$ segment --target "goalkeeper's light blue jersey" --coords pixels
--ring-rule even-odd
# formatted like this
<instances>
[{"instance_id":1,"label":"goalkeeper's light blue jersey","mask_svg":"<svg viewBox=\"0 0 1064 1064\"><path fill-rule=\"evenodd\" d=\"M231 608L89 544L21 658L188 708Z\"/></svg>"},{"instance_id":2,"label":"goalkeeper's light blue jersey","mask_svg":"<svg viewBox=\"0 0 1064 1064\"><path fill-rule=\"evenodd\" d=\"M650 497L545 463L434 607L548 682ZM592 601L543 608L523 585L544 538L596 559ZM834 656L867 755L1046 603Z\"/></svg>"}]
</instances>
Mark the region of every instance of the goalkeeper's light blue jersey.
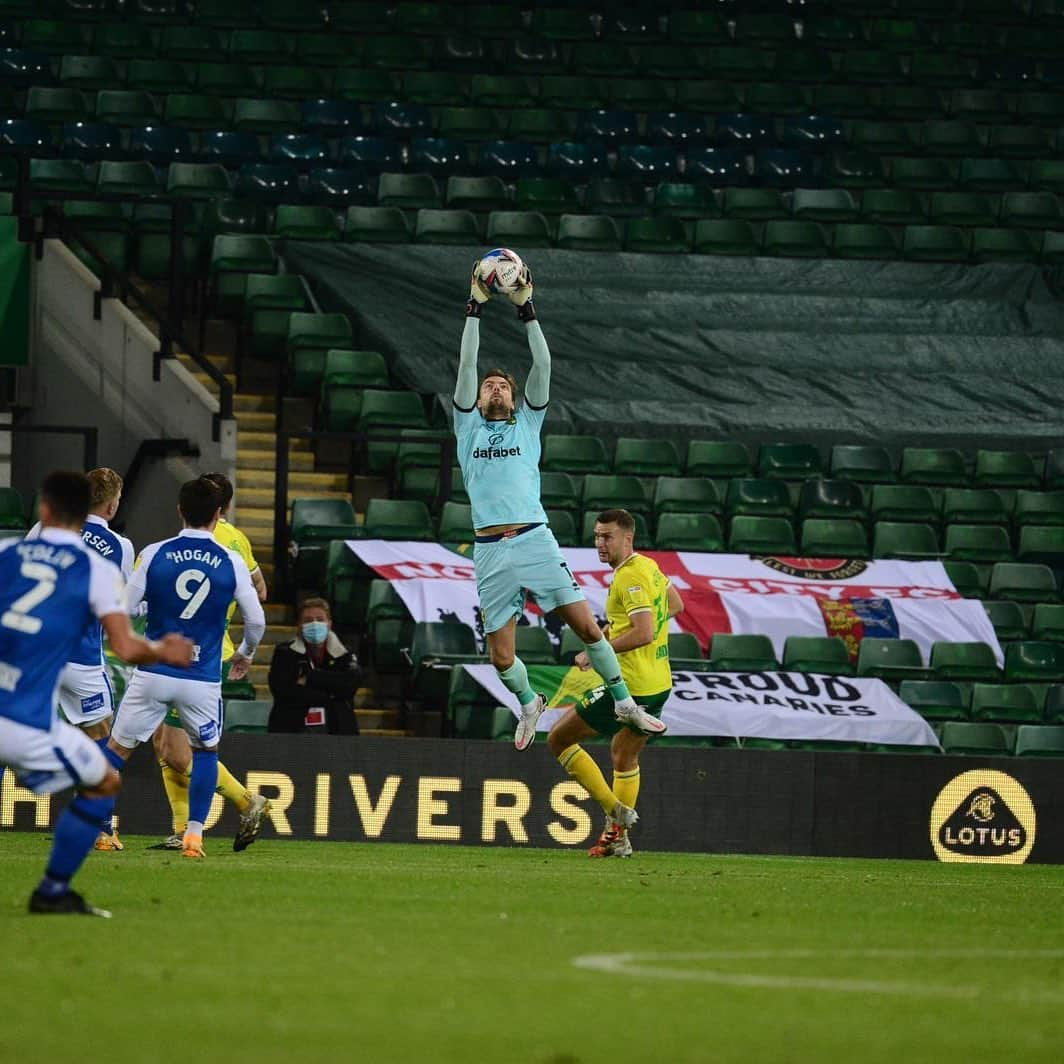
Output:
<instances>
[{"instance_id":1,"label":"goalkeeper's light blue jersey","mask_svg":"<svg viewBox=\"0 0 1064 1064\"><path fill-rule=\"evenodd\" d=\"M541 430L547 407L534 408L525 402L518 408L513 419L506 421L487 421L476 406L468 411L454 405L454 429L457 440L458 459L471 505L474 530L508 524L547 523L547 517L540 500L540 480Z\"/></svg>"}]
</instances>

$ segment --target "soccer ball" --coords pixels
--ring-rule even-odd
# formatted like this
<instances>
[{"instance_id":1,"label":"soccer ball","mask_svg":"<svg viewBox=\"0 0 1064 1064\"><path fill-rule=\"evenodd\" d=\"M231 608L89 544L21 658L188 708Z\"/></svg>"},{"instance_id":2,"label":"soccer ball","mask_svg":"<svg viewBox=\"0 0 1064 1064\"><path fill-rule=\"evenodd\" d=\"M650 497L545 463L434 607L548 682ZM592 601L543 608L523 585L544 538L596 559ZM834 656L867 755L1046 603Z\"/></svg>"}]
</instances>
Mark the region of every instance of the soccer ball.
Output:
<instances>
[{"instance_id":1,"label":"soccer ball","mask_svg":"<svg viewBox=\"0 0 1064 1064\"><path fill-rule=\"evenodd\" d=\"M516 291L520 286L520 278L524 270L524 264L516 252L506 248L497 248L487 253L481 260L478 267L478 275L483 284L495 295L507 295Z\"/></svg>"}]
</instances>

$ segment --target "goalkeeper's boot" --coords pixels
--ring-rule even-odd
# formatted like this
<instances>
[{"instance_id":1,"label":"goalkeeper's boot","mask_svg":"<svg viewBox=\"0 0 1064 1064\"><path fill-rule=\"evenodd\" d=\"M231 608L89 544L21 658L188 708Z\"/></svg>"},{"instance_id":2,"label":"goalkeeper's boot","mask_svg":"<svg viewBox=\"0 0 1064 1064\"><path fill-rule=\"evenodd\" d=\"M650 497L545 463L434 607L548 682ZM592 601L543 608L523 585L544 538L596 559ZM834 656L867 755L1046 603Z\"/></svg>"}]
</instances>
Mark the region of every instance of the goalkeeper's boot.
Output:
<instances>
[{"instance_id":1,"label":"goalkeeper's boot","mask_svg":"<svg viewBox=\"0 0 1064 1064\"><path fill-rule=\"evenodd\" d=\"M535 738L537 725L540 717L547 708L546 698L539 693L533 701L522 707L515 734L515 746L517 750L522 751L528 748L533 742Z\"/></svg>"},{"instance_id":2,"label":"goalkeeper's boot","mask_svg":"<svg viewBox=\"0 0 1064 1064\"><path fill-rule=\"evenodd\" d=\"M88 904L82 896L73 890L68 890L57 896L49 896L36 891L31 895L28 905L28 911L32 914L51 914L84 915L105 918L110 918L112 914L106 910L97 908Z\"/></svg>"},{"instance_id":3,"label":"goalkeeper's boot","mask_svg":"<svg viewBox=\"0 0 1064 1064\"><path fill-rule=\"evenodd\" d=\"M252 796L250 807L245 813L241 814L238 829L233 845L234 851L241 852L254 842L259 835L265 819L272 810L272 802L261 794L256 794Z\"/></svg>"},{"instance_id":4,"label":"goalkeeper's boot","mask_svg":"<svg viewBox=\"0 0 1064 1064\"><path fill-rule=\"evenodd\" d=\"M194 859L201 859L205 858L205 853L201 834L196 834L186 831L182 840L182 856Z\"/></svg>"},{"instance_id":5,"label":"goalkeeper's boot","mask_svg":"<svg viewBox=\"0 0 1064 1064\"><path fill-rule=\"evenodd\" d=\"M630 857L633 851L626 829L609 819L605 828L598 840L588 851L589 857L595 858L612 857Z\"/></svg>"},{"instance_id":6,"label":"goalkeeper's boot","mask_svg":"<svg viewBox=\"0 0 1064 1064\"><path fill-rule=\"evenodd\" d=\"M615 717L619 722L628 725L645 734L663 735L667 730L667 726L663 721L649 713L641 706L633 702L631 706L623 707L619 705L615 707Z\"/></svg>"},{"instance_id":7,"label":"goalkeeper's boot","mask_svg":"<svg viewBox=\"0 0 1064 1064\"><path fill-rule=\"evenodd\" d=\"M623 830L626 830L634 825L639 819L637 812L632 808L625 805L621 802L617 801L610 813L609 818L612 823Z\"/></svg>"}]
</instances>

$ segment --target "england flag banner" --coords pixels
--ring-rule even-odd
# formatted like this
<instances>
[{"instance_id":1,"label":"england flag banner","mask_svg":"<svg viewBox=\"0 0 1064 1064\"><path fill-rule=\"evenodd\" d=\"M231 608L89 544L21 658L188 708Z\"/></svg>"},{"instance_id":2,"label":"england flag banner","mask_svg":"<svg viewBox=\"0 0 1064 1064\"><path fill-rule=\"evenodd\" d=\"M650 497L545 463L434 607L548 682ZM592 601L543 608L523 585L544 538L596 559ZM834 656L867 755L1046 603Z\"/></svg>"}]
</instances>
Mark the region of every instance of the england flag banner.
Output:
<instances>
[{"instance_id":1,"label":"england flag banner","mask_svg":"<svg viewBox=\"0 0 1064 1064\"><path fill-rule=\"evenodd\" d=\"M935 641L980 642L991 645L1001 667L1004 655L982 603L960 597L940 561L822 559L663 551L640 551L654 560L684 597L685 611L670 623L672 630L693 632L705 650L715 633L764 634L770 638L780 661L787 636L842 636L854 661L864 637L912 639L919 646L925 665ZM352 540L348 547L381 578L388 579L417 621L453 620L471 625L482 639L471 544L456 547L424 542ZM603 618L612 572L591 548L563 548L562 554L596 614ZM526 623L543 623L557 640L562 623L552 616L545 619L531 598L526 605Z\"/></svg>"},{"instance_id":2,"label":"england flag banner","mask_svg":"<svg viewBox=\"0 0 1064 1064\"><path fill-rule=\"evenodd\" d=\"M938 739L928 723L900 699L881 680L781 672L726 673L678 670L673 673L674 686L662 714L672 736L716 736L786 740L822 740L939 747ZM546 732L565 711L603 683L593 671L561 666L529 666L530 685L547 697L549 708L540 719L537 728ZM492 697L518 715L518 704L491 665L462 666Z\"/></svg>"}]
</instances>

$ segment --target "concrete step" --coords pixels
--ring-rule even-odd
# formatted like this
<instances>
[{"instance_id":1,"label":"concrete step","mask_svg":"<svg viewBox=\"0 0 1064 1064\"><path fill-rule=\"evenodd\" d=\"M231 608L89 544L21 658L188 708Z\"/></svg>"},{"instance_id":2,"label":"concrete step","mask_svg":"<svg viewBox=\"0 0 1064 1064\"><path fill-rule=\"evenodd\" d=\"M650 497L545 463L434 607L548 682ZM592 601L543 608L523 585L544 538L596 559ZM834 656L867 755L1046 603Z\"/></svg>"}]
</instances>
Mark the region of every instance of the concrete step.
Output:
<instances>
[{"instance_id":1,"label":"concrete step","mask_svg":"<svg viewBox=\"0 0 1064 1064\"><path fill-rule=\"evenodd\" d=\"M249 394L241 392L234 395L234 409L237 413L267 411L276 411L276 396L272 394Z\"/></svg>"},{"instance_id":2,"label":"concrete step","mask_svg":"<svg viewBox=\"0 0 1064 1064\"><path fill-rule=\"evenodd\" d=\"M360 730L373 729L401 730L401 711L392 709L364 708L355 710L359 724Z\"/></svg>"},{"instance_id":3,"label":"concrete step","mask_svg":"<svg viewBox=\"0 0 1064 1064\"><path fill-rule=\"evenodd\" d=\"M272 478L276 465L274 450L255 447L240 447L237 452L237 469L243 474L249 471L267 471ZM314 471L314 455L308 451L289 453L289 469L294 472ZM243 442L243 433L240 438Z\"/></svg>"},{"instance_id":4,"label":"concrete step","mask_svg":"<svg viewBox=\"0 0 1064 1064\"><path fill-rule=\"evenodd\" d=\"M268 487L247 487L241 482L239 499L241 513L248 507L259 509L272 509L276 498L273 486ZM350 501L351 495L343 488L332 489L321 487L302 489L289 486L289 502L294 498L342 498ZM338 478L345 481L344 477Z\"/></svg>"},{"instance_id":5,"label":"concrete step","mask_svg":"<svg viewBox=\"0 0 1064 1064\"><path fill-rule=\"evenodd\" d=\"M361 729L360 725L360 734L364 736L399 738L412 736L414 733L408 730L399 729L371 728Z\"/></svg>"},{"instance_id":6,"label":"concrete step","mask_svg":"<svg viewBox=\"0 0 1064 1064\"><path fill-rule=\"evenodd\" d=\"M256 687L263 686L268 690L268 675L269 667L256 660L251 666L248 677Z\"/></svg>"},{"instance_id":7,"label":"concrete step","mask_svg":"<svg viewBox=\"0 0 1064 1064\"><path fill-rule=\"evenodd\" d=\"M204 357L212 364L224 372L231 372L234 368L232 356L224 354L218 354L208 353ZM184 352L178 351L177 356L189 370L197 369L196 363L191 356Z\"/></svg>"},{"instance_id":8,"label":"concrete step","mask_svg":"<svg viewBox=\"0 0 1064 1064\"><path fill-rule=\"evenodd\" d=\"M318 492L347 492L348 477L342 473L304 471L290 472L288 480L288 491L290 496L312 497ZM266 489L273 491L275 484L275 474L272 467L267 470L249 470L242 477L240 482L242 489Z\"/></svg>"},{"instance_id":9,"label":"concrete step","mask_svg":"<svg viewBox=\"0 0 1064 1064\"><path fill-rule=\"evenodd\" d=\"M292 624L291 619L295 609L289 604L285 603L276 603L268 602L264 605L268 626L284 626Z\"/></svg>"},{"instance_id":10,"label":"concrete step","mask_svg":"<svg viewBox=\"0 0 1064 1064\"><path fill-rule=\"evenodd\" d=\"M193 377L213 394L217 387L213 379L203 372L197 369L190 368L190 372ZM232 387L236 389L236 373L226 372L224 375Z\"/></svg>"},{"instance_id":11,"label":"concrete step","mask_svg":"<svg viewBox=\"0 0 1064 1064\"><path fill-rule=\"evenodd\" d=\"M240 430L238 434L238 446L241 448L274 451L276 444L276 434L272 431L253 430ZM290 453L310 452L310 441L301 439L290 440Z\"/></svg>"},{"instance_id":12,"label":"concrete step","mask_svg":"<svg viewBox=\"0 0 1064 1064\"><path fill-rule=\"evenodd\" d=\"M276 427L276 415L274 411L242 411L237 414L238 429L257 432L267 432L272 433Z\"/></svg>"},{"instance_id":13,"label":"concrete step","mask_svg":"<svg viewBox=\"0 0 1064 1064\"><path fill-rule=\"evenodd\" d=\"M298 625L282 623L273 624L268 622L266 632L260 645L264 649L267 645L271 646L293 640L298 633ZM243 636L243 628L242 624L237 623L231 626L230 633L232 639L237 643Z\"/></svg>"},{"instance_id":14,"label":"concrete step","mask_svg":"<svg viewBox=\"0 0 1064 1064\"><path fill-rule=\"evenodd\" d=\"M245 501L245 494L242 490L238 497L238 505L235 517L235 524L249 536L253 543L260 541L273 541L274 514L271 497L269 506L254 505L251 501Z\"/></svg>"}]
</instances>

